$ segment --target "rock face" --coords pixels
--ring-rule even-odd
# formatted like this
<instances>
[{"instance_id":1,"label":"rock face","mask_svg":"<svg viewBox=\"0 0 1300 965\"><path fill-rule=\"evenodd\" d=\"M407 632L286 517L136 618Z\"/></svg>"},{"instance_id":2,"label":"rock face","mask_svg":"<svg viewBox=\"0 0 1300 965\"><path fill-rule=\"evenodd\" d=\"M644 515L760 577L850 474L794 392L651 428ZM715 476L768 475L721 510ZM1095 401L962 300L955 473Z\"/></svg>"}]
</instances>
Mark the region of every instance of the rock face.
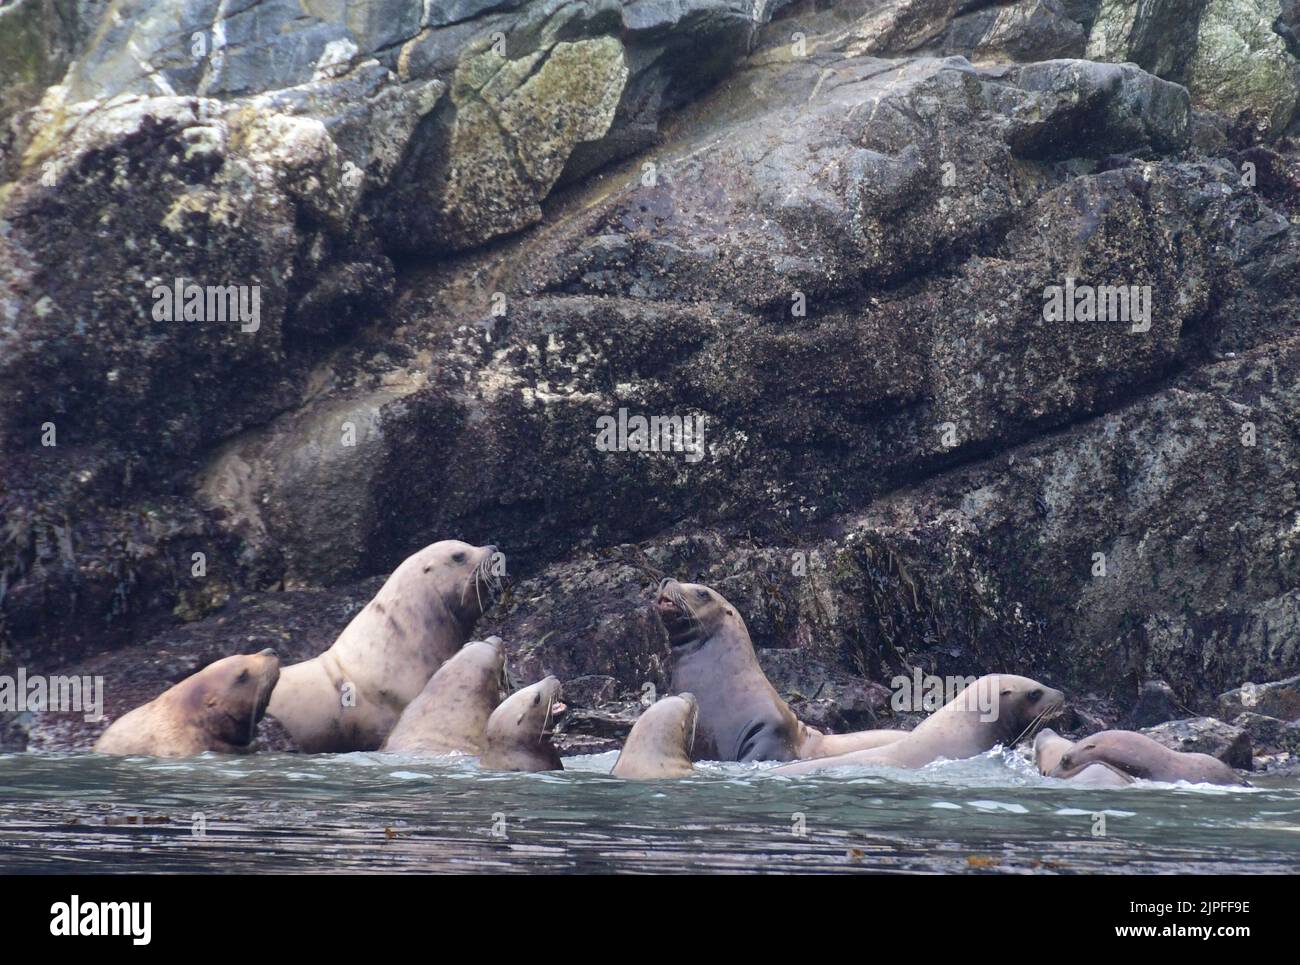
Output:
<instances>
[{"instance_id":1,"label":"rock face","mask_svg":"<svg viewBox=\"0 0 1300 965\"><path fill-rule=\"evenodd\" d=\"M0 290L4 291L0 348L0 449L7 486L0 496L8 525L0 565L16 655L28 660L50 646L35 637L60 636L65 658L107 642L129 639L134 618L157 607L134 588L173 583L185 559L204 551L229 584L267 585L284 562L277 548L269 569L231 552L222 534L190 514L195 463L228 439L326 391L348 391L353 373L326 387L312 370L383 311L395 291L391 252L452 250L516 230L541 218L539 204L556 185L655 141L661 116L714 81L745 51L755 24L748 10L717 0L672 4L619 2L431 5L409 0L350 4L345 15L266 0L230 12L219 2L118 2L100 27L90 5L29 1L3 11L10 46L0 50L0 77L10 78L0 117L27 106L0 139ZM308 418L303 430L344 444L374 436L377 407L410 389L408 379L331 407L338 424ZM317 440L266 467L253 455L240 473L282 472L288 491L323 449ZM363 575L331 554L321 567L289 556L290 571L333 580ZM320 521L340 552L366 533ZM346 457L304 485L320 487L356 469ZM232 500L256 484L238 474L218 482ZM55 596L73 603L43 616Z\"/></svg>"},{"instance_id":2,"label":"rock face","mask_svg":"<svg viewBox=\"0 0 1300 965\"><path fill-rule=\"evenodd\" d=\"M731 0L348 4L346 11L258 0L233 13L215 1L123 0L101 24L94 5L27 0L0 10L5 23L56 10L25 62L1 48L0 163L0 660L40 669L97 664L132 694L164 682L137 669L192 636L217 643L217 627L309 624L322 648L335 621L296 610L354 594L422 544L453 536L505 547L515 588L482 628L507 640L516 677L581 679L586 709L666 687L667 640L648 603L662 575L709 582L740 608L772 677L807 719L834 729L872 726L884 682L917 666L940 675L1016 671L1132 708L1142 681L1168 681L1164 703L1203 712L1244 679L1278 680L1300 669L1300 162L1285 132L1295 111L1295 4L1268 0L1156 2L889 0L761 5ZM653 445L634 430L639 416L662 420Z\"/></svg>"},{"instance_id":3,"label":"rock face","mask_svg":"<svg viewBox=\"0 0 1300 965\"><path fill-rule=\"evenodd\" d=\"M1300 675L1259 685L1249 683L1221 695L1218 702L1220 716L1227 719L1244 712L1267 716L1287 721L1300 720Z\"/></svg>"},{"instance_id":4,"label":"rock face","mask_svg":"<svg viewBox=\"0 0 1300 965\"><path fill-rule=\"evenodd\" d=\"M1296 754L1300 752L1300 728L1277 718L1248 712L1240 714L1232 720L1232 725L1246 732L1256 752Z\"/></svg>"},{"instance_id":5,"label":"rock face","mask_svg":"<svg viewBox=\"0 0 1300 965\"><path fill-rule=\"evenodd\" d=\"M1157 75L1186 85L1199 106L1229 114L1240 125L1266 135L1282 132L1295 117L1300 69L1294 44L1294 7L1277 0L1103 0L1088 41L1087 55L1093 59L1136 62Z\"/></svg>"}]
</instances>

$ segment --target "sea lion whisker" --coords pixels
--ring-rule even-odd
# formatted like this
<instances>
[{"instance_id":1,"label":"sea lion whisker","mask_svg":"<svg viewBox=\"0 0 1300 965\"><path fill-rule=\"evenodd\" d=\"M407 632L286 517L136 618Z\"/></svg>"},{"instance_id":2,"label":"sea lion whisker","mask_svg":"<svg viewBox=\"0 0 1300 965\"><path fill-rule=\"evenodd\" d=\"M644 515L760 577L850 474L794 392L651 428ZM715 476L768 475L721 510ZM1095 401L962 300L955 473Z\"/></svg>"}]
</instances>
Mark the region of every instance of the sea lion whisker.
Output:
<instances>
[{"instance_id":1,"label":"sea lion whisker","mask_svg":"<svg viewBox=\"0 0 1300 965\"><path fill-rule=\"evenodd\" d=\"M1034 717L1016 739L1012 741L1010 746L1014 747L1020 743L1036 726L1042 722L1049 713L1057 708L1052 707L1044 710Z\"/></svg>"}]
</instances>

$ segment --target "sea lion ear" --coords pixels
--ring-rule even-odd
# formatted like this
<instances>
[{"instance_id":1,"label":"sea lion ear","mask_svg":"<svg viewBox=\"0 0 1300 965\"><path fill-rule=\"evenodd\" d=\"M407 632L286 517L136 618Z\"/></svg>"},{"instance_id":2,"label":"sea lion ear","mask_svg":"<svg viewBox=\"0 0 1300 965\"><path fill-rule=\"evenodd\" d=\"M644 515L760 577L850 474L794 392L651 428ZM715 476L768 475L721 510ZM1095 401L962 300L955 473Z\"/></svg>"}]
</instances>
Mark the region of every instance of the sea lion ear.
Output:
<instances>
[{"instance_id":1,"label":"sea lion ear","mask_svg":"<svg viewBox=\"0 0 1300 965\"><path fill-rule=\"evenodd\" d=\"M725 615L729 617L735 615L733 610L728 609L726 610L725 611Z\"/></svg>"},{"instance_id":2,"label":"sea lion ear","mask_svg":"<svg viewBox=\"0 0 1300 965\"><path fill-rule=\"evenodd\" d=\"M432 564L426 564L423 568L422 572L426 573L430 572L432 568Z\"/></svg>"}]
</instances>

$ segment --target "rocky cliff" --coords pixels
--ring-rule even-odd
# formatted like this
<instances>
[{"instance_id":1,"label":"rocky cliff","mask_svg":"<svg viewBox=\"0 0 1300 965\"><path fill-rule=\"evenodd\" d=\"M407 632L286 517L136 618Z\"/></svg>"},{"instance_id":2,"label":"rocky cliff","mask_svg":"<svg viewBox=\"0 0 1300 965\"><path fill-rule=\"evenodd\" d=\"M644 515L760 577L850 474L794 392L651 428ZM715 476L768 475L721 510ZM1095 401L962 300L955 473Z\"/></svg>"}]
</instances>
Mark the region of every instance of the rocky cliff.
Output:
<instances>
[{"instance_id":1,"label":"rocky cliff","mask_svg":"<svg viewBox=\"0 0 1300 965\"><path fill-rule=\"evenodd\" d=\"M505 637L522 672L599 679L605 697L662 685L666 641L647 604L661 574L708 581L739 606L759 647L788 651L789 681L813 665L843 684L922 668L945 675L1015 669L1124 707L1158 677L1189 707L1210 711L1219 691L1300 672L1300 161L1296 140L1299 9L1292 0L1016 0L859 0L797 3L699 0L312 3L22 0L0 7L0 481L0 665L104 673L113 714L218 655L276 645L287 659L319 651L402 557L438 537L497 543L507 551L514 587L482 629ZM598 446L598 422L621 412L703 426L695 451ZM239 291L228 317L184 310L190 288Z\"/></svg>"}]
</instances>

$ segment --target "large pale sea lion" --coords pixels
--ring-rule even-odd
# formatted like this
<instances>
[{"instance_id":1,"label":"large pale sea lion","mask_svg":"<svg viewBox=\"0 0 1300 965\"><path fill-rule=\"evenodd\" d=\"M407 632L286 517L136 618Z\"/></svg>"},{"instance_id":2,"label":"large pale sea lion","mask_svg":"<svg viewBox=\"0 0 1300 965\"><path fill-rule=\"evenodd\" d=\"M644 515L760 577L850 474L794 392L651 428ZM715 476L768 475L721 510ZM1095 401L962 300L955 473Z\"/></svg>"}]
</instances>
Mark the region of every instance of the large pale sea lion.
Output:
<instances>
[{"instance_id":1,"label":"large pale sea lion","mask_svg":"<svg viewBox=\"0 0 1300 965\"><path fill-rule=\"evenodd\" d=\"M939 759L959 759L977 756L1000 744L1012 746L1039 724L1059 710L1065 701L1062 693L1026 677L1003 674L983 676L968 686L951 701L897 741L881 747L830 757L787 764L772 771L778 774L795 774L846 766L884 766L915 768Z\"/></svg>"},{"instance_id":2,"label":"large pale sea lion","mask_svg":"<svg viewBox=\"0 0 1300 965\"><path fill-rule=\"evenodd\" d=\"M268 649L252 655L232 656L216 661L172 687L153 700L129 712L110 725L93 747L95 752L118 755L149 755L161 757L186 757L209 751L242 754L253 740L280 672L276 652Z\"/></svg>"},{"instance_id":3,"label":"large pale sea lion","mask_svg":"<svg viewBox=\"0 0 1300 965\"><path fill-rule=\"evenodd\" d=\"M768 760L787 761L882 746L900 739L904 732L889 730L866 731L841 735L827 735L799 721L765 676L759 664L744 621L726 599L707 586L664 580L659 585L656 609L667 630L672 654L672 691L694 693L700 706L694 758L743 762Z\"/></svg>"},{"instance_id":4,"label":"large pale sea lion","mask_svg":"<svg viewBox=\"0 0 1300 965\"><path fill-rule=\"evenodd\" d=\"M267 712L282 723L303 752L340 752L379 749L406 706L419 694L438 667L460 649L501 584L493 570L494 546L478 547L452 540L430 544L401 563L371 601L352 620L329 649L312 659L284 668Z\"/></svg>"},{"instance_id":5,"label":"large pale sea lion","mask_svg":"<svg viewBox=\"0 0 1300 965\"><path fill-rule=\"evenodd\" d=\"M1062 737L1050 728L1043 728L1036 737L1033 746L1035 764L1041 775L1049 776L1055 770L1064 754L1074 747L1074 742ZM1097 762L1088 764L1066 779L1072 784L1091 787L1122 787L1132 783L1132 778L1107 764Z\"/></svg>"},{"instance_id":6,"label":"large pale sea lion","mask_svg":"<svg viewBox=\"0 0 1300 965\"><path fill-rule=\"evenodd\" d=\"M1174 751L1141 733L1119 730L1102 731L1080 740L1062 754L1056 767L1050 772L1050 776L1069 779L1091 764L1099 763L1107 765L1135 778L1172 783L1179 781L1225 785L1249 785L1231 767L1211 755Z\"/></svg>"},{"instance_id":7,"label":"large pale sea lion","mask_svg":"<svg viewBox=\"0 0 1300 965\"><path fill-rule=\"evenodd\" d=\"M541 681L521 689L503 701L491 715L486 726L480 763L486 769L505 771L542 771L563 769L559 754L551 741L551 724L565 708L559 701L560 683L553 675Z\"/></svg>"},{"instance_id":8,"label":"large pale sea lion","mask_svg":"<svg viewBox=\"0 0 1300 965\"><path fill-rule=\"evenodd\" d=\"M438 669L418 696L408 704L380 750L418 756L437 756L458 753L478 756L482 752L484 731L491 714L499 703L504 683L505 650L499 637L491 637L486 640L469 642Z\"/></svg>"},{"instance_id":9,"label":"large pale sea lion","mask_svg":"<svg viewBox=\"0 0 1300 965\"><path fill-rule=\"evenodd\" d=\"M699 705L693 694L683 693L662 698L645 710L637 720L628 736L611 772L613 776L633 780L650 780L679 778L693 774L691 751L694 740Z\"/></svg>"}]
</instances>

